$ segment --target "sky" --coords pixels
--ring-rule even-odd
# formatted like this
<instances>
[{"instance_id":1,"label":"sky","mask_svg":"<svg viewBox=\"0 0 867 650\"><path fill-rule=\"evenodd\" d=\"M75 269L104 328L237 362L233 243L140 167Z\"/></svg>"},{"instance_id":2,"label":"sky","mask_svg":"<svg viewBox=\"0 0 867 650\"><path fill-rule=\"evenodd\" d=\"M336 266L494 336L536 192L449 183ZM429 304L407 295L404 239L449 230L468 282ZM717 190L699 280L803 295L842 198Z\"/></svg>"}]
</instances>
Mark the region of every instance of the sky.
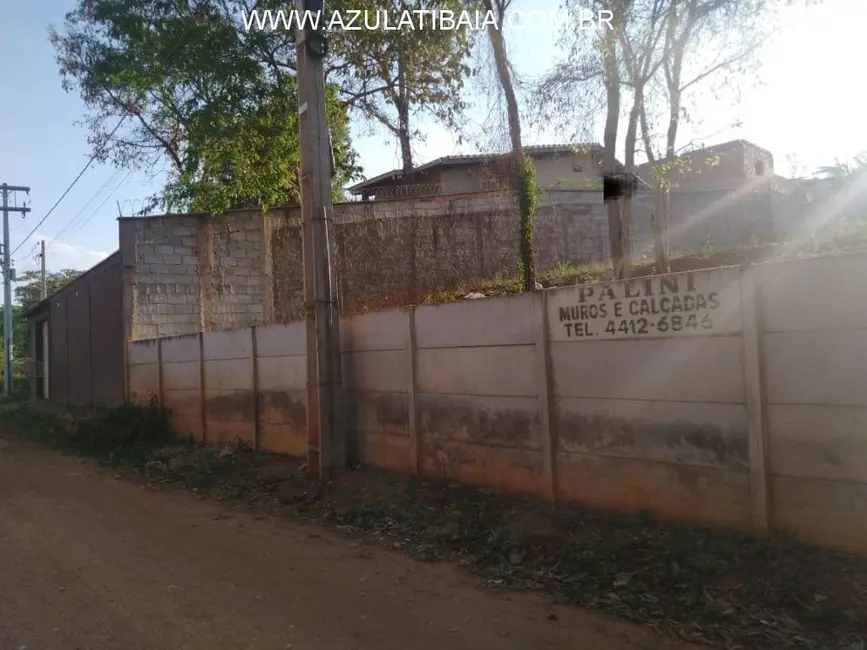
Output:
<instances>
[{"instance_id":1,"label":"sky","mask_svg":"<svg viewBox=\"0 0 867 650\"><path fill-rule=\"evenodd\" d=\"M25 239L84 167L90 155L85 128L78 123L84 116L84 105L77 95L63 91L48 34L49 25L61 26L65 13L73 8L75 0L43 0L27 2L0 0L4 29L0 44L0 128L0 182L31 187L28 203L32 210L25 218L13 214L10 223L14 265L19 275L40 265L35 257L39 241L46 240L48 271L66 268L87 269L117 250L117 217L139 210L145 198L160 189L160 180L104 166L92 166L33 235ZM701 96L697 97L703 118L700 132L685 132L684 138L702 137L708 145L742 137L773 152L777 174L809 174L837 159L850 159L867 150L867 129L863 121L863 93L852 72L862 51L856 52L867 16L866 0L826 0L822 6L805 8L803 0L786 11L783 31L763 49L759 85L750 84L737 104ZM511 59L520 75L537 76L560 54L553 31L539 28L507 33ZM354 140L367 178L400 166L399 148L385 133L369 134L365 124L354 127ZM419 124L428 137L416 145L415 157L418 164L446 155L473 152L473 144L460 144L443 127L426 120ZM550 144L563 142L556 134L527 128L524 144ZM517 0L517 7L557 9L557 0ZM469 98L477 107L470 115L480 121L485 99L473 90ZM796 170L788 163L795 157Z\"/></svg>"}]
</instances>

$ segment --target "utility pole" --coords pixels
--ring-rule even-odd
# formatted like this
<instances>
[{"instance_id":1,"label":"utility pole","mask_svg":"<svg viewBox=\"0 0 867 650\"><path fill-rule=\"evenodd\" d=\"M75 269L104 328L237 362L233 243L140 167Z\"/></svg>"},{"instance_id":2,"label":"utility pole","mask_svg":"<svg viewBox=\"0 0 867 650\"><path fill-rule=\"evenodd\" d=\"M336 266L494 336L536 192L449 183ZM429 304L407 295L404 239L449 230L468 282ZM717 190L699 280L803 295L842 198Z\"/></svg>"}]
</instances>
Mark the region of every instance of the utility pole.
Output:
<instances>
[{"instance_id":1,"label":"utility pole","mask_svg":"<svg viewBox=\"0 0 867 650\"><path fill-rule=\"evenodd\" d=\"M346 430L342 408L342 380L340 327L336 277L332 269L335 251L331 181L334 172L331 145L326 114L323 58L327 55L327 40L322 32L308 28L298 31L296 38L298 99L299 112L301 205L303 222L303 251L307 344L307 393L308 473L326 478L347 465L347 449ZM324 0L296 0L298 10L324 13Z\"/></svg>"},{"instance_id":2,"label":"utility pole","mask_svg":"<svg viewBox=\"0 0 867 650\"><path fill-rule=\"evenodd\" d=\"M45 242L43 239L40 243L40 251L39 256L41 263L41 299L45 299L48 295L47 288L46 262L45 249Z\"/></svg>"},{"instance_id":3,"label":"utility pole","mask_svg":"<svg viewBox=\"0 0 867 650\"><path fill-rule=\"evenodd\" d=\"M22 186L13 186L3 183L0 188L2 194L3 230L3 266L4 288L4 394L8 397L12 392L12 369L13 335L11 301L12 292L11 288L14 272L11 266L11 251L9 237L9 214L13 212L20 212L23 216L31 210L24 206L9 206L9 197L11 193L24 192L29 195L30 188Z\"/></svg>"}]
</instances>

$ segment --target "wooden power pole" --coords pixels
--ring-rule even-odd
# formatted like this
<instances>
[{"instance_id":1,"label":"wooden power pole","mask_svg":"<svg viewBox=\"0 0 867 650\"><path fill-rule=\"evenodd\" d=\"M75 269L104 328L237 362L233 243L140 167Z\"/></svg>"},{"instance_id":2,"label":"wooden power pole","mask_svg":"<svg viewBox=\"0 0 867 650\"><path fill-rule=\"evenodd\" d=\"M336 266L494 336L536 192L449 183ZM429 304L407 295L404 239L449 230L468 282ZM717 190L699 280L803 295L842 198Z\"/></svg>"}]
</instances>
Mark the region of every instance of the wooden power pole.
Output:
<instances>
[{"instance_id":1,"label":"wooden power pole","mask_svg":"<svg viewBox=\"0 0 867 650\"><path fill-rule=\"evenodd\" d=\"M325 478L347 465L347 448L346 429L342 408L342 381L339 309L336 278L332 268L335 257L333 214L331 187L333 170L331 144L326 114L323 58L327 55L327 40L324 33L309 28L298 31L296 41L300 144L301 148L300 166L301 204L303 223L303 253L307 338L307 398L308 472ZM297 0L298 11L320 12L320 18L324 18L323 0Z\"/></svg>"}]
</instances>

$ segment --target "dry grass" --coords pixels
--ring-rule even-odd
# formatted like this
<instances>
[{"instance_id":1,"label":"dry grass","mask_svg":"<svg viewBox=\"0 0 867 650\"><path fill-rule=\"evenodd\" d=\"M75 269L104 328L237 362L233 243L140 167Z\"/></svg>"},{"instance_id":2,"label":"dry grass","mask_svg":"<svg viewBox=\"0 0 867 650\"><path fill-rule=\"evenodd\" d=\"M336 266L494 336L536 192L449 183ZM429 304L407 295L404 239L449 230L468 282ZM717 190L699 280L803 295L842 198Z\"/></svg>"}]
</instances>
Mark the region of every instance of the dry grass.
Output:
<instances>
[{"instance_id":1,"label":"dry grass","mask_svg":"<svg viewBox=\"0 0 867 650\"><path fill-rule=\"evenodd\" d=\"M726 248L714 248L701 251L675 254L670 261L672 273L726 266L738 266L744 264L802 258L818 255L848 252L867 251L867 220L836 224L817 234L817 238L772 245L756 245ZM523 293L519 275L498 275L490 278L462 281L446 289L428 294L422 302L426 304L432 304L457 301L472 293L478 293L490 297ZM583 265L562 263L539 273L537 281L544 288L560 287L608 281L614 277L610 262L595 262ZM656 274L655 264L643 261L633 267L632 277L642 277Z\"/></svg>"}]
</instances>

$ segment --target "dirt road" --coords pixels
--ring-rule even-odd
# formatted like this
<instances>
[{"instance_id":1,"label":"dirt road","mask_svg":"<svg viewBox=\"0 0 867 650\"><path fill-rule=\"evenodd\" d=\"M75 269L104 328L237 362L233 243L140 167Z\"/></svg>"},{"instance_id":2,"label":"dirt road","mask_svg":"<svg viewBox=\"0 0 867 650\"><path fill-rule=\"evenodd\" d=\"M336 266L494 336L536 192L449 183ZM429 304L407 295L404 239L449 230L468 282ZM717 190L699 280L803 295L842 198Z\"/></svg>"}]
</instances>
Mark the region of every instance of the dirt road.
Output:
<instances>
[{"instance_id":1,"label":"dirt road","mask_svg":"<svg viewBox=\"0 0 867 650\"><path fill-rule=\"evenodd\" d=\"M687 647L659 640L653 633L574 609L556 607L543 597L527 594L501 594L476 586L470 578L447 565L428 565L321 530L280 519L241 513L177 492L156 492L117 478L86 461L70 458L22 443L0 440L0 650L267 650L436 649L499 650L579 647L583 650L659 650Z\"/></svg>"}]
</instances>

